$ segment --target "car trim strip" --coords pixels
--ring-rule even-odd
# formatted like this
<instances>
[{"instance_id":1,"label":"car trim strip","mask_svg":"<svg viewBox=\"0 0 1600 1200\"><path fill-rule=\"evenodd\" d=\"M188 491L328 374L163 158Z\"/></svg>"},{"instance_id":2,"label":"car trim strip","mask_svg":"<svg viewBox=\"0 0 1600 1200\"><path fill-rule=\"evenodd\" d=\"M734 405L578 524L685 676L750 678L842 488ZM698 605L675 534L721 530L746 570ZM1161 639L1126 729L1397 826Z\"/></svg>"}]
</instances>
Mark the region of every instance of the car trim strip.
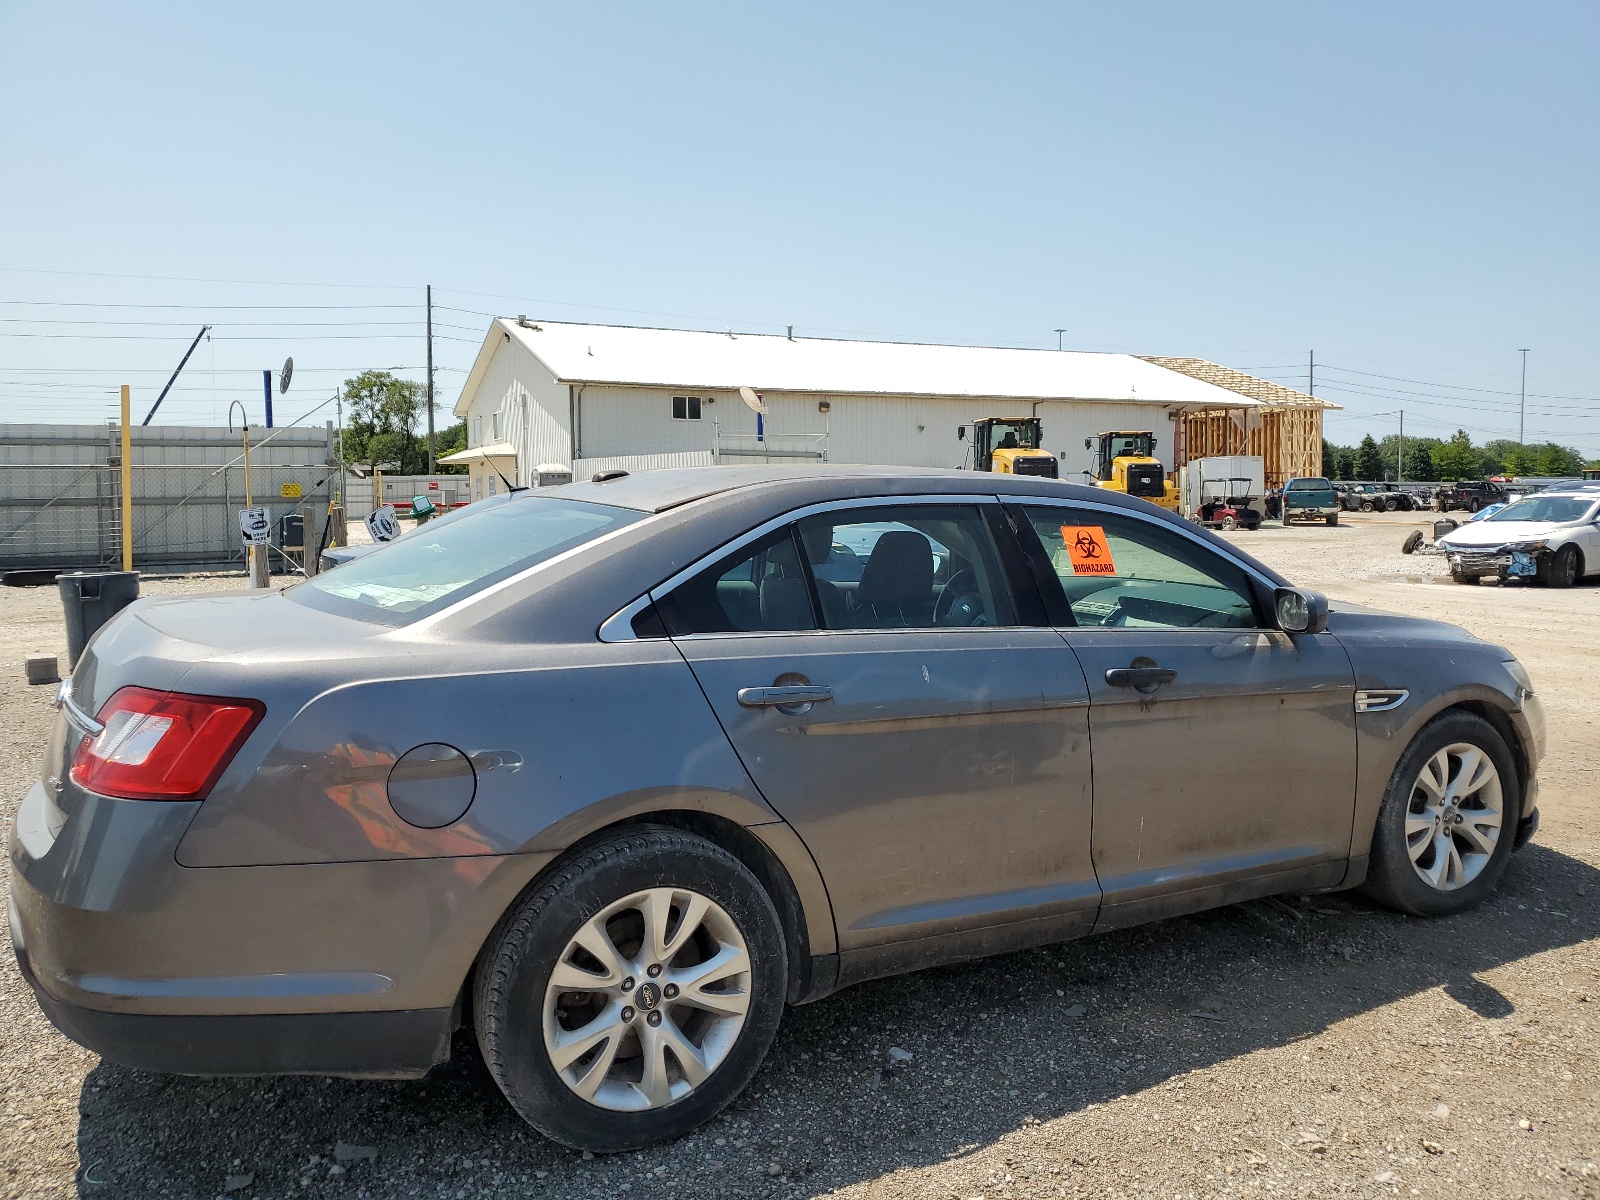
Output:
<instances>
[{"instance_id":1,"label":"car trim strip","mask_svg":"<svg viewBox=\"0 0 1600 1200\"><path fill-rule=\"evenodd\" d=\"M97 737L104 731L104 725L87 714L72 701L71 679L62 681L53 700L53 705L64 713L71 722L92 737Z\"/></svg>"},{"instance_id":2,"label":"car trim strip","mask_svg":"<svg viewBox=\"0 0 1600 1200\"><path fill-rule=\"evenodd\" d=\"M1402 689L1357 690L1354 697L1355 709L1358 713L1387 712L1397 708L1404 704L1409 697L1409 691Z\"/></svg>"}]
</instances>

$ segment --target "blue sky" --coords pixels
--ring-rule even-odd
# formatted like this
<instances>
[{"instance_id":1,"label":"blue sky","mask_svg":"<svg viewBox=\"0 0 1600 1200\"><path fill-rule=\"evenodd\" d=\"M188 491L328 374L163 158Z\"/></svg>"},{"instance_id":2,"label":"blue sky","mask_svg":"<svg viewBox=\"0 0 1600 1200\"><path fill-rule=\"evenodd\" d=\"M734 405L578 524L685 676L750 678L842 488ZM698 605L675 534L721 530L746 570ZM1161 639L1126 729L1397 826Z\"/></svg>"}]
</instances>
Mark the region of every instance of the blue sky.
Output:
<instances>
[{"instance_id":1,"label":"blue sky","mask_svg":"<svg viewBox=\"0 0 1600 1200\"><path fill-rule=\"evenodd\" d=\"M1529 347L1528 440L1554 438L1600 454L1600 5L1566 4L435 5L26 5L0 0L0 420L102 420L125 379L146 406L202 322L216 326L163 410L164 420L221 421L232 398L260 405L260 370L294 354L298 374L278 420L302 414L361 366L399 367L420 378L422 285L436 287L441 398L452 402L490 314L839 335L1053 347L1060 326L1069 348L1197 355L1303 386L1308 351L1317 351L1319 393L1348 406L1327 428L1338 442L1391 430L1403 405L1408 433L1516 436L1519 347Z\"/></svg>"}]
</instances>

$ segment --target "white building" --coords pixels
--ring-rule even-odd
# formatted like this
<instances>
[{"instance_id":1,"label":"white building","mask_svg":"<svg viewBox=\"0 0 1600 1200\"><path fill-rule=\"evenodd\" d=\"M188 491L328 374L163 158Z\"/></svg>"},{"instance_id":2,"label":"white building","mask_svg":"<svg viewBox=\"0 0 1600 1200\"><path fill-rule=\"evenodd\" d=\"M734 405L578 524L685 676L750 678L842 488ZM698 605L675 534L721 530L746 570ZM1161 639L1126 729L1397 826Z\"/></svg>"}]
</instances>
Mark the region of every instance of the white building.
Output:
<instances>
[{"instance_id":1,"label":"white building","mask_svg":"<svg viewBox=\"0 0 1600 1200\"><path fill-rule=\"evenodd\" d=\"M1132 355L857 341L561 323L517 317L493 321L453 411L467 423L468 449L442 460L470 466L475 498L511 485L530 485L542 464L570 468L575 480L610 468L630 471L721 462L812 461L963 467L969 443L959 439L958 428L984 416L1037 415L1043 423L1044 447L1061 458L1063 478L1075 478L1091 464L1083 440L1105 430L1153 430L1162 459L1175 468L1174 444L1184 413L1262 409L1260 400ZM739 398L741 386L758 392L768 410L762 419Z\"/></svg>"}]
</instances>

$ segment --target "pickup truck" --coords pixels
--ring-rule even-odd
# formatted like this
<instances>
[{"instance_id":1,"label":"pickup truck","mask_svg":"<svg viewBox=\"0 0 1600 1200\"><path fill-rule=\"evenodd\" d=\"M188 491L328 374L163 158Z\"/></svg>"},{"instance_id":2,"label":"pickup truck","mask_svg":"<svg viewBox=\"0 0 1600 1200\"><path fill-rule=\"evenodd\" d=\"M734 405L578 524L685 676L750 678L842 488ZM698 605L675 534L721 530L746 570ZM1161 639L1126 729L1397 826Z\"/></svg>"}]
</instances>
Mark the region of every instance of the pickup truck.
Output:
<instances>
[{"instance_id":1,"label":"pickup truck","mask_svg":"<svg viewBox=\"0 0 1600 1200\"><path fill-rule=\"evenodd\" d=\"M1474 513L1491 504L1504 503L1509 499L1507 492L1497 484L1485 481L1462 481L1442 484L1435 493L1434 506L1438 511L1445 512L1460 508Z\"/></svg>"},{"instance_id":2,"label":"pickup truck","mask_svg":"<svg viewBox=\"0 0 1600 1200\"><path fill-rule=\"evenodd\" d=\"M1322 520L1331 527L1337 525L1340 508L1340 499L1332 484L1324 477L1290 479L1285 485L1281 499L1283 525L1288 526L1294 520Z\"/></svg>"}]
</instances>

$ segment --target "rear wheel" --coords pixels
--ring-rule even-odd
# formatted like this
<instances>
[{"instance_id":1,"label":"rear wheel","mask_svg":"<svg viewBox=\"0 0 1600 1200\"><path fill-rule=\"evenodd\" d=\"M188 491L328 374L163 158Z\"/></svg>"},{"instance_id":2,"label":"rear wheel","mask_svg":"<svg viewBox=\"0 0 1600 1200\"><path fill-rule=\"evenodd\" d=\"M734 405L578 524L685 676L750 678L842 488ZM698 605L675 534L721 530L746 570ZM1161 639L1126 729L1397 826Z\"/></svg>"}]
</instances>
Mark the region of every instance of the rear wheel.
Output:
<instances>
[{"instance_id":1,"label":"rear wheel","mask_svg":"<svg viewBox=\"0 0 1600 1200\"><path fill-rule=\"evenodd\" d=\"M1370 512L1374 511L1374 503L1370 500L1363 500L1360 505L1361 512Z\"/></svg>"},{"instance_id":2,"label":"rear wheel","mask_svg":"<svg viewBox=\"0 0 1600 1200\"><path fill-rule=\"evenodd\" d=\"M1547 569L1546 582L1551 588L1569 588L1574 586L1583 575L1583 565L1581 555L1576 546L1568 545L1563 547L1550 556Z\"/></svg>"},{"instance_id":3,"label":"rear wheel","mask_svg":"<svg viewBox=\"0 0 1600 1200\"><path fill-rule=\"evenodd\" d=\"M474 1010L479 1044L490 1071L514 1108L530 1125L561 1143L598 1152L621 1151L680 1136L714 1116L742 1090L762 1062L781 1017L787 976L783 932L772 902L750 871L728 852L703 838L674 830L642 828L618 833L586 849L557 870L503 918L478 966Z\"/></svg>"},{"instance_id":4,"label":"rear wheel","mask_svg":"<svg viewBox=\"0 0 1600 1200\"><path fill-rule=\"evenodd\" d=\"M1470 713L1452 712L1426 725L1403 755L1391 779L1374 831L1366 890L1385 904L1418 915L1445 915L1475 906L1492 890L1512 853L1520 811L1521 791L1510 752L1502 736L1488 722Z\"/></svg>"},{"instance_id":5,"label":"rear wheel","mask_svg":"<svg viewBox=\"0 0 1600 1200\"><path fill-rule=\"evenodd\" d=\"M1325 519L1327 526L1337 526L1339 522L1338 513L1328 515Z\"/></svg>"},{"instance_id":6,"label":"rear wheel","mask_svg":"<svg viewBox=\"0 0 1600 1200\"><path fill-rule=\"evenodd\" d=\"M1237 520L1234 515L1230 514L1222 517L1219 523L1219 527L1225 531L1230 531L1236 529L1238 524Z\"/></svg>"}]
</instances>

